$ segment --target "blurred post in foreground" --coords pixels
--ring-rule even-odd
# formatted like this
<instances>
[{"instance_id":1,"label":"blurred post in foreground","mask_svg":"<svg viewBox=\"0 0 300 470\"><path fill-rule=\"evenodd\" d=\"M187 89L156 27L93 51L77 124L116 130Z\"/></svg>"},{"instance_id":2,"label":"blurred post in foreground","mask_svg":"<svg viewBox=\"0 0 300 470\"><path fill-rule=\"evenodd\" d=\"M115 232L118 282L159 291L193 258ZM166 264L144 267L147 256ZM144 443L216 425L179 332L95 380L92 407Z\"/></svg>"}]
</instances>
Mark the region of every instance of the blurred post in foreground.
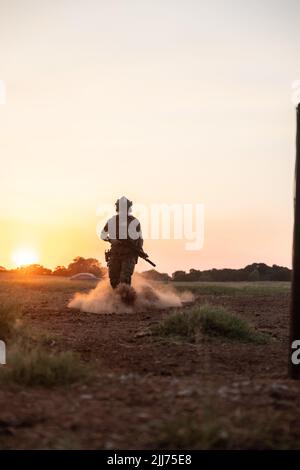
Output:
<instances>
[{"instance_id":1,"label":"blurred post in foreground","mask_svg":"<svg viewBox=\"0 0 300 470\"><path fill-rule=\"evenodd\" d=\"M290 340L289 363L289 374L291 378L300 380L300 104L297 105L297 124L296 147L295 181L294 218L293 247L293 261L292 284L291 317L290 328Z\"/></svg>"}]
</instances>

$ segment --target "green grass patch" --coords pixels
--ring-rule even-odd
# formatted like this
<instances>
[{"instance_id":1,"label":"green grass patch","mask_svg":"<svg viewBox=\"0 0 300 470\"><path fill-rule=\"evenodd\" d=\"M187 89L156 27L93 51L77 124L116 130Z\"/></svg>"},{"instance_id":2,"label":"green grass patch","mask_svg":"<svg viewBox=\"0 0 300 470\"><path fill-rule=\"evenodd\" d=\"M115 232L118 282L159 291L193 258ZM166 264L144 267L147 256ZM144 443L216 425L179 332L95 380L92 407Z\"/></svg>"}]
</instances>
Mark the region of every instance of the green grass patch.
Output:
<instances>
[{"instance_id":1,"label":"green grass patch","mask_svg":"<svg viewBox=\"0 0 300 470\"><path fill-rule=\"evenodd\" d=\"M0 369L0 380L2 384L16 384L24 386L40 386L49 387L67 385L79 381L84 381L89 377L90 371L90 366L83 364L78 356L69 351L55 354L50 352L38 346L31 348L23 345L15 344L10 351L8 348L7 364Z\"/></svg>"},{"instance_id":2,"label":"green grass patch","mask_svg":"<svg viewBox=\"0 0 300 470\"><path fill-rule=\"evenodd\" d=\"M174 282L173 284L178 291L188 290L196 294L201 295L224 296L252 296L277 295L288 294L290 291L290 282L273 282L233 282L229 283L223 282L216 283L214 282Z\"/></svg>"},{"instance_id":3,"label":"green grass patch","mask_svg":"<svg viewBox=\"0 0 300 470\"><path fill-rule=\"evenodd\" d=\"M185 291L187 290L195 294L202 295L225 296L223 295L234 296L238 292L238 288L230 286L217 285L213 284L209 285L205 285L193 284L189 285L189 283L174 283L177 290L181 291Z\"/></svg>"},{"instance_id":4,"label":"green grass patch","mask_svg":"<svg viewBox=\"0 0 300 470\"><path fill-rule=\"evenodd\" d=\"M89 289L97 285L99 280L90 281L76 280L71 281L70 279L65 277L45 276L24 276L12 274L0 274L0 294L5 295L10 294L13 292L22 293L30 291L34 293L39 292L43 293L64 292L68 293L73 291Z\"/></svg>"},{"instance_id":5,"label":"green grass patch","mask_svg":"<svg viewBox=\"0 0 300 470\"><path fill-rule=\"evenodd\" d=\"M190 341L194 341L199 333L207 335L211 337L216 337L243 342L251 342L259 344L263 344L267 342L269 338L265 335L256 331L247 321L231 313L226 309L222 307L207 304L200 307L194 307L188 310L178 312L169 316L153 327L152 328L152 334L164 337L179 337L184 338Z\"/></svg>"}]
</instances>

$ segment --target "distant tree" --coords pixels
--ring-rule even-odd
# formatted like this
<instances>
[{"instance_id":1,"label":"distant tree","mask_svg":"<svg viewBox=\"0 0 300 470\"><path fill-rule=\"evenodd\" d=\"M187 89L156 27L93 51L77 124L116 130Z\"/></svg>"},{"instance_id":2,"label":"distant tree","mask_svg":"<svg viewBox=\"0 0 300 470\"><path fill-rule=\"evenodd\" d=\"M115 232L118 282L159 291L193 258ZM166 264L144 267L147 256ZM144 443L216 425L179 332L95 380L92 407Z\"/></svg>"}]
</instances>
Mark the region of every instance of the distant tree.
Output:
<instances>
[{"instance_id":1,"label":"distant tree","mask_svg":"<svg viewBox=\"0 0 300 470\"><path fill-rule=\"evenodd\" d=\"M73 262L68 265L68 272L70 276L83 272L86 272L91 273L98 277L103 277L104 273L104 270L98 260L94 258L87 258L87 259L77 256L79 257L74 258Z\"/></svg>"},{"instance_id":2,"label":"distant tree","mask_svg":"<svg viewBox=\"0 0 300 470\"><path fill-rule=\"evenodd\" d=\"M24 266L20 267L15 270L16 273L26 275L49 275L53 272L49 269L44 267L44 266L37 264L31 264L33 265Z\"/></svg>"},{"instance_id":3,"label":"distant tree","mask_svg":"<svg viewBox=\"0 0 300 470\"><path fill-rule=\"evenodd\" d=\"M186 281L186 272L184 271L175 271L172 275L172 280L175 281L181 282L182 281Z\"/></svg>"},{"instance_id":4,"label":"distant tree","mask_svg":"<svg viewBox=\"0 0 300 470\"><path fill-rule=\"evenodd\" d=\"M148 270L141 273L141 277L142 276L146 279L156 281L161 281L163 282L172 280L171 279L171 277L166 273L161 273L153 269L149 270Z\"/></svg>"},{"instance_id":5,"label":"distant tree","mask_svg":"<svg viewBox=\"0 0 300 470\"><path fill-rule=\"evenodd\" d=\"M68 276L68 271L66 267L62 266L58 266L53 270L52 274L56 276Z\"/></svg>"},{"instance_id":6,"label":"distant tree","mask_svg":"<svg viewBox=\"0 0 300 470\"><path fill-rule=\"evenodd\" d=\"M201 281L205 282L209 282L212 281L212 277L211 272L207 270L202 272Z\"/></svg>"},{"instance_id":7,"label":"distant tree","mask_svg":"<svg viewBox=\"0 0 300 470\"><path fill-rule=\"evenodd\" d=\"M202 277L202 272L199 270L194 269L190 269L189 273L186 274L186 277L188 281L200 281Z\"/></svg>"},{"instance_id":8,"label":"distant tree","mask_svg":"<svg viewBox=\"0 0 300 470\"><path fill-rule=\"evenodd\" d=\"M57 266L53 272L53 275L60 276L72 276L76 274L83 273L89 273L93 274L97 277L102 278L105 274L106 268L102 267L98 260L94 258L86 258L78 256L69 264L67 268L63 266Z\"/></svg>"},{"instance_id":9,"label":"distant tree","mask_svg":"<svg viewBox=\"0 0 300 470\"><path fill-rule=\"evenodd\" d=\"M274 265L272 267L272 280L275 281L290 281L291 279L291 270L285 267Z\"/></svg>"},{"instance_id":10,"label":"distant tree","mask_svg":"<svg viewBox=\"0 0 300 470\"><path fill-rule=\"evenodd\" d=\"M258 269L255 269L249 274L248 279L250 281L259 281L260 279L260 275Z\"/></svg>"}]
</instances>

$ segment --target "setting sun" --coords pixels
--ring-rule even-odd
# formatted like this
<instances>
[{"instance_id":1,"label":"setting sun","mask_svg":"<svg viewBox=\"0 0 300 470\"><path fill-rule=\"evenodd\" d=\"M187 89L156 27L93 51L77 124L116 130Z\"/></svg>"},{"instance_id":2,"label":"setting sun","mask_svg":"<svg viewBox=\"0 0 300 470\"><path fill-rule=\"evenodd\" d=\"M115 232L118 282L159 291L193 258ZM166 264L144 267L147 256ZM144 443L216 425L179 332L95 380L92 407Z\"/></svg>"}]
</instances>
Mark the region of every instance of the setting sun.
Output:
<instances>
[{"instance_id":1,"label":"setting sun","mask_svg":"<svg viewBox=\"0 0 300 470\"><path fill-rule=\"evenodd\" d=\"M17 267L24 266L32 264L37 263L38 259L37 253L33 250L29 249L20 249L16 251L12 254L12 259L14 263Z\"/></svg>"}]
</instances>

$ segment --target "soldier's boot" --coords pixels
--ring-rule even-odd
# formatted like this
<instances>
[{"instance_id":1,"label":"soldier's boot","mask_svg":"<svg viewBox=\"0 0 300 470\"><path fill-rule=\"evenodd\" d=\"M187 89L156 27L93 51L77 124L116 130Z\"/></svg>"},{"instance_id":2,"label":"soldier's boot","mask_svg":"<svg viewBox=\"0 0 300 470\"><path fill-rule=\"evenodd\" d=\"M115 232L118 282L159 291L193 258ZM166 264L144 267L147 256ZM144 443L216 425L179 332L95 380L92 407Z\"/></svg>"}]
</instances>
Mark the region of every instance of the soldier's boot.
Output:
<instances>
[{"instance_id":1,"label":"soldier's boot","mask_svg":"<svg viewBox=\"0 0 300 470\"><path fill-rule=\"evenodd\" d=\"M137 295L135 289L131 286L127 284L121 282L115 290L116 293L119 297L122 302L127 305L134 305Z\"/></svg>"},{"instance_id":2,"label":"soldier's boot","mask_svg":"<svg viewBox=\"0 0 300 470\"><path fill-rule=\"evenodd\" d=\"M110 276L110 284L113 289L117 288L118 284L119 286L120 281L117 279L112 279Z\"/></svg>"}]
</instances>

